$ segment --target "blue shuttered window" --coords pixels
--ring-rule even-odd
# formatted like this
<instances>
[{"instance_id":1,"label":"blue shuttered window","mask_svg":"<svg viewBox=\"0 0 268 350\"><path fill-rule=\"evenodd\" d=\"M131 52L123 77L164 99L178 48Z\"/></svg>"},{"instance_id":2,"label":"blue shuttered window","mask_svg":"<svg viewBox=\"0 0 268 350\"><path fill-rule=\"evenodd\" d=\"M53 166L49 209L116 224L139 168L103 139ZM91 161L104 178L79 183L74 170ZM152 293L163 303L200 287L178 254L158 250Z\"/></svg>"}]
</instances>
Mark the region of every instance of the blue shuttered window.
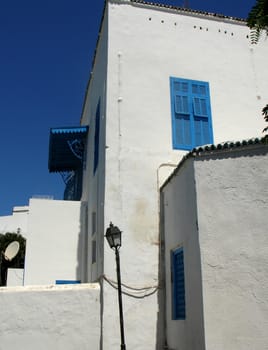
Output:
<instances>
[{"instance_id":1,"label":"blue shuttered window","mask_svg":"<svg viewBox=\"0 0 268 350\"><path fill-rule=\"evenodd\" d=\"M179 248L171 252L172 286L172 319L175 320L185 319L186 315L185 304L185 289L184 266L184 261L183 248Z\"/></svg>"},{"instance_id":2,"label":"blue shuttered window","mask_svg":"<svg viewBox=\"0 0 268 350\"><path fill-rule=\"evenodd\" d=\"M171 99L172 121L172 127L173 149L181 149L190 150L197 146L213 143L213 138L210 103L209 86L207 82L196 81L170 77Z\"/></svg>"}]
</instances>

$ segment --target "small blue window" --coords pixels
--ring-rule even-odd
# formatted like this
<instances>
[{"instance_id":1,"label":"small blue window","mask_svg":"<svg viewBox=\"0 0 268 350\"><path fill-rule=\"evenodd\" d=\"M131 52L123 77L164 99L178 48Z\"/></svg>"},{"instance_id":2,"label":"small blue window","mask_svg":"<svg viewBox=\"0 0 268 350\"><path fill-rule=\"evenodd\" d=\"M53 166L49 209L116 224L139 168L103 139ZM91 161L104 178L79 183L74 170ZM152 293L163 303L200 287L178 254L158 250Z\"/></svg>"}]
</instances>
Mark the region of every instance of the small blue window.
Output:
<instances>
[{"instance_id":1,"label":"small blue window","mask_svg":"<svg viewBox=\"0 0 268 350\"><path fill-rule=\"evenodd\" d=\"M190 150L197 146L213 143L213 137L210 102L209 88L209 84L206 82L170 77L171 102L172 120L172 129L173 149L179 149Z\"/></svg>"},{"instance_id":2,"label":"small blue window","mask_svg":"<svg viewBox=\"0 0 268 350\"><path fill-rule=\"evenodd\" d=\"M96 112L95 125L94 145L94 175L96 171L98 166L99 158L99 143L100 125L100 103L99 101Z\"/></svg>"},{"instance_id":3,"label":"small blue window","mask_svg":"<svg viewBox=\"0 0 268 350\"><path fill-rule=\"evenodd\" d=\"M172 286L172 320L181 320L185 319L186 315L185 304L185 288L184 265L184 259L183 248L179 248L171 252L171 264Z\"/></svg>"}]
</instances>

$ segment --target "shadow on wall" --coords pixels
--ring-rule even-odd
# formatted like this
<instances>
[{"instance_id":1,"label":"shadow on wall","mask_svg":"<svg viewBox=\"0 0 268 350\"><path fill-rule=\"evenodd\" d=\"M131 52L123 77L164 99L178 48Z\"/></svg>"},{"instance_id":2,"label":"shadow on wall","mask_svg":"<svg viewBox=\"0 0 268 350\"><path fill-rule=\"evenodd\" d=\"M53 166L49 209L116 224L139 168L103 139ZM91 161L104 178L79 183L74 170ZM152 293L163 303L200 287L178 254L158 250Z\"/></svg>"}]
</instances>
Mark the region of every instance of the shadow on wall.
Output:
<instances>
[{"instance_id":1,"label":"shadow on wall","mask_svg":"<svg viewBox=\"0 0 268 350\"><path fill-rule=\"evenodd\" d=\"M98 252L103 252L103 240L99 232L98 239L99 249L97 249L97 245L93 246L92 241L93 236L91 231L92 223L92 217L88 218L88 206L86 202L81 202L80 219L80 230L78 239L77 252L77 266L76 273L77 279L81 281L81 283L88 283L92 282L93 277L92 266L92 258L97 263L96 259L97 259ZM100 330L100 342L99 349L103 349L103 289L102 285L103 281L100 277L99 281L100 285L100 321L101 325ZM103 263L99 262L100 266L101 276L103 273ZM93 226L96 226L97 231L97 226L96 221ZM95 248L95 254L92 253ZM101 262L103 262L103 258L102 256ZM93 220L96 220L96 214L94 219ZM95 231L95 236L97 233Z\"/></svg>"},{"instance_id":2,"label":"shadow on wall","mask_svg":"<svg viewBox=\"0 0 268 350\"><path fill-rule=\"evenodd\" d=\"M166 302L165 275L165 263L164 230L163 226L164 224L164 220L163 218L164 212L160 207L159 234L159 242L160 242L159 246L158 269L158 278L159 282L158 299L158 309L157 322L156 349L158 350L167 349L166 328L166 315L165 310L166 306ZM160 206L163 205L163 201L160 197ZM163 196L163 194L160 195Z\"/></svg>"},{"instance_id":3,"label":"shadow on wall","mask_svg":"<svg viewBox=\"0 0 268 350\"><path fill-rule=\"evenodd\" d=\"M81 282L81 283L85 283L89 282L88 277L88 222L88 208L86 203L85 202L81 202L80 217L80 228L77 247L77 259L76 276L77 280Z\"/></svg>"}]
</instances>

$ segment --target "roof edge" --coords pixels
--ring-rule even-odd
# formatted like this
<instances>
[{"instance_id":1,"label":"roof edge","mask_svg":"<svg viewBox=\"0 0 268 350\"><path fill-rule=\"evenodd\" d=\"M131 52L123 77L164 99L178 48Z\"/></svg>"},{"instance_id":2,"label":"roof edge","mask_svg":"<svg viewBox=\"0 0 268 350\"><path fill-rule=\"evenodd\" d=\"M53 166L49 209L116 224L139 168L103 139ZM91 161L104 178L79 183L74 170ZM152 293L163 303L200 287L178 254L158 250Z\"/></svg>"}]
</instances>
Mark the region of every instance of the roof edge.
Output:
<instances>
[{"instance_id":1,"label":"roof edge","mask_svg":"<svg viewBox=\"0 0 268 350\"><path fill-rule=\"evenodd\" d=\"M172 5L162 4L155 2L151 2L140 0L108 0L110 3L110 1L119 2L131 2L129 3L144 5L152 7L157 7L169 9L174 10L180 12L184 12L188 14L201 15L222 19L227 19L233 21L239 22L246 23L246 19L236 17L228 16L222 14L209 12L198 10L196 10L189 8L177 6Z\"/></svg>"},{"instance_id":2,"label":"roof edge","mask_svg":"<svg viewBox=\"0 0 268 350\"><path fill-rule=\"evenodd\" d=\"M212 155L219 153L226 153L231 151L240 150L238 151L248 148L252 149L256 149L262 147L267 147L267 153L268 151L268 135L261 138L253 138L245 140L233 142L234 141L228 141L215 145L214 144L201 146L202 147L195 148L184 156L178 164L178 165L175 169L168 177L161 186L159 190L161 191L171 180L178 172L184 163L190 158L192 159Z\"/></svg>"}]
</instances>

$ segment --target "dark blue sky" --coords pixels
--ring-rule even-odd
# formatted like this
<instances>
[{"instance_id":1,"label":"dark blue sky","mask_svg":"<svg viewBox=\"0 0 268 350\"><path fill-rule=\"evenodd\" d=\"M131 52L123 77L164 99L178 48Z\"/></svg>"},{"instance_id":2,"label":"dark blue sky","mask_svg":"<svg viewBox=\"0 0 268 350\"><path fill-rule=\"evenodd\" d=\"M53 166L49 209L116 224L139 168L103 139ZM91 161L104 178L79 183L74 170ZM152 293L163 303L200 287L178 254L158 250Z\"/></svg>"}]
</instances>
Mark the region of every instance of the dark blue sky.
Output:
<instances>
[{"instance_id":1,"label":"dark blue sky","mask_svg":"<svg viewBox=\"0 0 268 350\"><path fill-rule=\"evenodd\" d=\"M103 7L103 0L92 1L88 0L38 0L10 0L0 2L0 116L1 120L0 139L0 158L1 162L0 185L0 216L11 214L13 206L27 205L29 198L35 195L48 195L53 197L61 200L64 186L59 174L49 174L47 166L48 156L49 131L50 127L79 125L85 90L89 75ZM157 1L158 3L180 6L188 3L189 7L193 9L219 13L231 16L245 18L256 0L203 0L173 1Z\"/></svg>"}]
</instances>

